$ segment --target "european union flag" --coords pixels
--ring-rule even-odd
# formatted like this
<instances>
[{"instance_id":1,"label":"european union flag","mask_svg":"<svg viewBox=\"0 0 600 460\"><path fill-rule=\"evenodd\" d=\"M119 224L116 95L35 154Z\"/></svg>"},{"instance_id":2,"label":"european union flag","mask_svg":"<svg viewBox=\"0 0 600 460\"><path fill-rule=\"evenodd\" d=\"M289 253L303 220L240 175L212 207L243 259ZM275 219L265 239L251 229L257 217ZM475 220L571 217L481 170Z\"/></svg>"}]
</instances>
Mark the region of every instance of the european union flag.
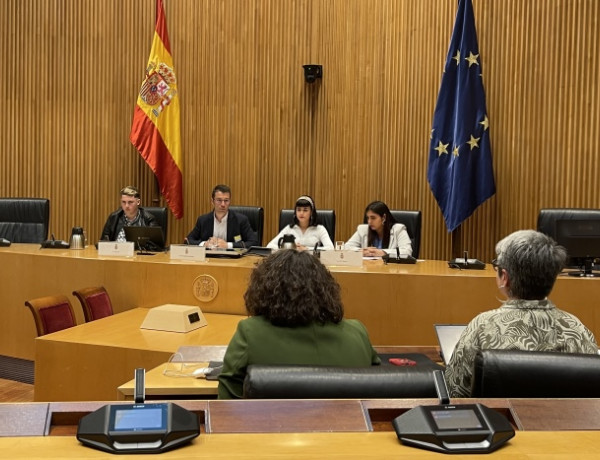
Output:
<instances>
[{"instance_id":1,"label":"european union flag","mask_svg":"<svg viewBox=\"0 0 600 460\"><path fill-rule=\"evenodd\" d=\"M458 10L433 119L428 169L428 181L443 214L449 232L453 231L474 212L476 208L495 193L495 189L485 96L482 80L480 58L473 11L471 0L459 0Z\"/></svg>"}]
</instances>

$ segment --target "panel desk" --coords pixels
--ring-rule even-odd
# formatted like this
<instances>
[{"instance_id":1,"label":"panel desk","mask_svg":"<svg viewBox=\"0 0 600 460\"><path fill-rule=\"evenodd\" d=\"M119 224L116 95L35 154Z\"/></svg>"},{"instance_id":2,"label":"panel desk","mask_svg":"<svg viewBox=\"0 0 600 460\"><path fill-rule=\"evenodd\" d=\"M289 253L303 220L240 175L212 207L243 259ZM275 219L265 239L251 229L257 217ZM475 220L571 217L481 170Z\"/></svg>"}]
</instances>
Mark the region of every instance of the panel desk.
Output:
<instances>
[{"instance_id":1,"label":"panel desk","mask_svg":"<svg viewBox=\"0 0 600 460\"><path fill-rule=\"evenodd\" d=\"M181 333L139 329L149 309L138 308L40 337L36 339L34 401L64 401L113 400L117 399L117 387L133 377L135 368L151 369L167 361L180 346L201 345L219 345L228 343L243 316L209 313L205 314L208 325L186 333Z\"/></svg>"},{"instance_id":2,"label":"panel desk","mask_svg":"<svg viewBox=\"0 0 600 460\"><path fill-rule=\"evenodd\" d=\"M39 249L39 245L15 244L7 248L0 248L0 276L4 286L0 294L0 354L33 360L35 328L31 315L24 305L25 300L46 295L67 294L82 287L102 285L107 288L116 313L139 307L151 307L167 303L199 305L204 312L235 314L244 314L243 294L251 271L260 258L252 256L236 260L212 259L203 263L171 261L167 253L129 258L101 258L93 246L80 250ZM367 260L362 267L332 267L331 271L341 286L346 318L359 318L367 327L374 345L432 345L437 342L432 325L436 323L465 323L482 311L497 307L500 302L493 269L489 265L484 271L450 269L445 261L421 261L414 265L383 265L382 260ZM600 279L579 279L560 276L551 297L557 305L578 316L596 335L600 336L600 311L597 307L597 300L600 296ZM219 290L213 300L202 302L195 297L195 281L202 275L208 275L216 281ZM79 324L83 321L83 316L77 300L71 296Z\"/></svg>"}]
</instances>

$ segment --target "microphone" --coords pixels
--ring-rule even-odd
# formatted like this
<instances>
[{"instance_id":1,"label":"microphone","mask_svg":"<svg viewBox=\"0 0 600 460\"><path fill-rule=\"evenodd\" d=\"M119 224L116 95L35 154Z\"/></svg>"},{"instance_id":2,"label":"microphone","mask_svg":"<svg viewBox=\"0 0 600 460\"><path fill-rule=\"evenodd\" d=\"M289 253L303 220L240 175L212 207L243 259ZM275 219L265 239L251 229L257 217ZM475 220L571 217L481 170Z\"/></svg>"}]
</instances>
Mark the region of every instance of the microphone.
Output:
<instances>
[{"instance_id":1,"label":"microphone","mask_svg":"<svg viewBox=\"0 0 600 460\"><path fill-rule=\"evenodd\" d=\"M317 248L318 248L319 242L317 242L314 247L313 251L313 255L317 257L321 256L320 255L319 252Z\"/></svg>"},{"instance_id":2,"label":"microphone","mask_svg":"<svg viewBox=\"0 0 600 460\"><path fill-rule=\"evenodd\" d=\"M464 258L455 258L448 261L449 268L458 268L459 270L466 269L474 269L481 270L487 267L485 263L477 259L468 259L468 252L466 249L464 252Z\"/></svg>"},{"instance_id":3,"label":"microphone","mask_svg":"<svg viewBox=\"0 0 600 460\"><path fill-rule=\"evenodd\" d=\"M190 244L188 238L186 238L188 237L184 238L184 243L185 245L189 245Z\"/></svg>"},{"instance_id":4,"label":"microphone","mask_svg":"<svg viewBox=\"0 0 600 460\"><path fill-rule=\"evenodd\" d=\"M55 241L55 236L52 232L51 235L51 241Z\"/></svg>"},{"instance_id":5,"label":"microphone","mask_svg":"<svg viewBox=\"0 0 600 460\"><path fill-rule=\"evenodd\" d=\"M434 370L433 373L434 383L439 402L442 405L446 405L450 404L450 398L446 383L444 376L444 372L440 370Z\"/></svg>"}]
</instances>

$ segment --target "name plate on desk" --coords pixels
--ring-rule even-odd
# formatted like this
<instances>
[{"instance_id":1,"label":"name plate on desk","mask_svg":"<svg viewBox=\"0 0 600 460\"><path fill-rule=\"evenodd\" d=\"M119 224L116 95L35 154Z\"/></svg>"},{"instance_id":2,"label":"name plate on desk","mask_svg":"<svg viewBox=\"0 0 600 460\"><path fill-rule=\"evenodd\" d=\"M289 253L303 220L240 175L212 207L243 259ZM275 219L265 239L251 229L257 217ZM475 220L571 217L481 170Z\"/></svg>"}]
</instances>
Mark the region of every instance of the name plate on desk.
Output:
<instances>
[{"instance_id":1,"label":"name plate on desk","mask_svg":"<svg viewBox=\"0 0 600 460\"><path fill-rule=\"evenodd\" d=\"M362 250L358 251L352 250L326 250L320 252L320 259L323 264L327 266L363 266L363 259Z\"/></svg>"},{"instance_id":2,"label":"name plate on desk","mask_svg":"<svg viewBox=\"0 0 600 460\"><path fill-rule=\"evenodd\" d=\"M112 256L129 257L133 257L134 253L134 242L125 242L103 241L99 241L98 244L98 256Z\"/></svg>"},{"instance_id":3,"label":"name plate on desk","mask_svg":"<svg viewBox=\"0 0 600 460\"><path fill-rule=\"evenodd\" d=\"M170 258L173 260L183 260L204 262L206 259L206 248L204 247L188 245L170 245Z\"/></svg>"}]
</instances>

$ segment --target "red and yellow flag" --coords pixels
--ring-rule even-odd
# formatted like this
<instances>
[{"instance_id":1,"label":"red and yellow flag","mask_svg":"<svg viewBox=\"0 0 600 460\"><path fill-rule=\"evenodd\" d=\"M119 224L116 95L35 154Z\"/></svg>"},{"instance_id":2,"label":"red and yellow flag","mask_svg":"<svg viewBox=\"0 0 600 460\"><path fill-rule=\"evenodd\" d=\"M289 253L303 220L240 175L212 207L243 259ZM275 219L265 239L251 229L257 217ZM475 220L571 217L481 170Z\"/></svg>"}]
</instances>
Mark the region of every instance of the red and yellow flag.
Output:
<instances>
[{"instance_id":1,"label":"red and yellow flag","mask_svg":"<svg viewBox=\"0 0 600 460\"><path fill-rule=\"evenodd\" d=\"M180 113L178 92L162 0L156 0L156 25L145 77L140 89L134 113L130 136L130 140L153 171L158 181L161 192L176 218L181 218L183 214L182 163L180 132Z\"/></svg>"}]
</instances>

